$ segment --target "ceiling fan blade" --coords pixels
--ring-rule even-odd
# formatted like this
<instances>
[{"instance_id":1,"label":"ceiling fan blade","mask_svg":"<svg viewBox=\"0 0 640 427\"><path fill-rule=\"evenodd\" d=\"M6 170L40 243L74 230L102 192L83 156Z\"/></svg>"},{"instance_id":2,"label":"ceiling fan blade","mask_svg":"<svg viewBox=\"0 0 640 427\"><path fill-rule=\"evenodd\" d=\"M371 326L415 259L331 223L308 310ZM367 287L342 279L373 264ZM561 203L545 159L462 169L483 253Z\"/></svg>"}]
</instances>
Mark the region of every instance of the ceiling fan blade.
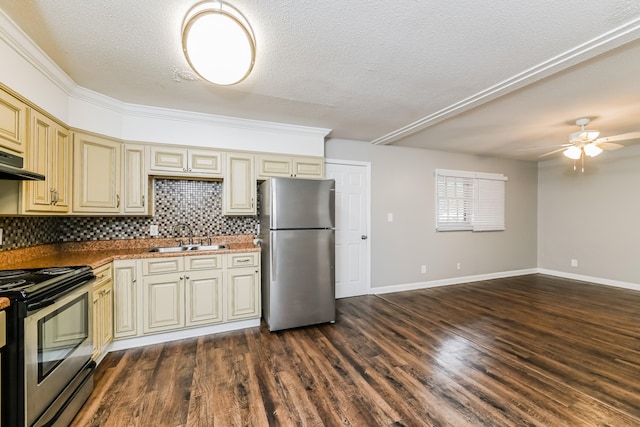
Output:
<instances>
[{"instance_id":1,"label":"ceiling fan blade","mask_svg":"<svg viewBox=\"0 0 640 427\"><path fill-rule=\"evenodd\" d=\"M563 147L558 149L557 149L543 154L538 156L540 158L548 156L565 150L566 148L567 147ZM571 145L570 143L569 145Z\"/></svg>"},{"instance_id":2,"label":"ceiling fan blade","mask_svg":"<svg viewBox=\"0 0 640 427\"><path fill-rule=\"evenodd\" d=\"M529 151L546 149L553 148L561 147L562 148L570 146L574 144L567 143L565 144L558 144L543 146L521 148L516 151Z\"/></svg>"},{"instance_id":3,"label":"ceiling fan blade","mask_svg":"<svg viewBox=\"0 0 640 427\"><path fill-rule=\"evenodd\" d=\"M621 141L625 140L640 139L640 131L635 131L633 132L632 132L606 137L599 138L595 141L596 143L607 142Z\"/></svg>"},{"instance_id":4,"label":"ceiling fan blade","mask_svg":"<svg viewBox=\"0 0 640 427\"><path fill-rule=\"evenodd\" d=\"M619 149L624 147L624 145L618 143L610 142L601 142L597 143L597 147L598 146L604 150L606 150L610 151Z\"/></svg>"}]
</instances>

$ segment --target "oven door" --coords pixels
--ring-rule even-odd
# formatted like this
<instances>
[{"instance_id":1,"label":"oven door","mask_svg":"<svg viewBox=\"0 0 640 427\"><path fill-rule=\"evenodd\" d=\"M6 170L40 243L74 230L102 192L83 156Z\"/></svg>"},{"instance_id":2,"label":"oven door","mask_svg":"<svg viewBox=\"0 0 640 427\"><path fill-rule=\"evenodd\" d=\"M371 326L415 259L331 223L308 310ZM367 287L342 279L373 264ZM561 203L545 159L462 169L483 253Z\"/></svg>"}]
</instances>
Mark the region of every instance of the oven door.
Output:
<instances>
[{"instance_id":1,"label":"oven door","mask_svg":"<svg viewBox=\"0 0 640 427\"><path fill-rule=\"evenodd\" d=\"M28 312L24 321L25 393L25 406L27 425L31 426L86 365L92 357L92 327L91 323L92 297L92 286L90 282L56 300L53 304L33 312Z\"/></svg>"}]
</instances>

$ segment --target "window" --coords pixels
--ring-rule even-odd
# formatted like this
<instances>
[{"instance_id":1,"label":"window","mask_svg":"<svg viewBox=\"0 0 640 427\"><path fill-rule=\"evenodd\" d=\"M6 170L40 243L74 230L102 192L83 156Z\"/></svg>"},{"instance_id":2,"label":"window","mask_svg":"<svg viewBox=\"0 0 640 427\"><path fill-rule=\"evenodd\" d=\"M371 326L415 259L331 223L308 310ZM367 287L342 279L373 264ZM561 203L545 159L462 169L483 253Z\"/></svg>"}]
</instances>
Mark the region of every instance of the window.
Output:
<instances>
[{"instance_id":1,"label":"window","mask_svg":"<svg viewBox=\"0 0 640 427\"><path fill-rule=\"evenodd\" d=\"M498 174L448 170L437 169L435 173L436 177L436 230L441 231L469 230L474 231L496 231L505 229L504 211L505 203L505 182L508 178L503 175Z\"/></svg>"}]
</instances>

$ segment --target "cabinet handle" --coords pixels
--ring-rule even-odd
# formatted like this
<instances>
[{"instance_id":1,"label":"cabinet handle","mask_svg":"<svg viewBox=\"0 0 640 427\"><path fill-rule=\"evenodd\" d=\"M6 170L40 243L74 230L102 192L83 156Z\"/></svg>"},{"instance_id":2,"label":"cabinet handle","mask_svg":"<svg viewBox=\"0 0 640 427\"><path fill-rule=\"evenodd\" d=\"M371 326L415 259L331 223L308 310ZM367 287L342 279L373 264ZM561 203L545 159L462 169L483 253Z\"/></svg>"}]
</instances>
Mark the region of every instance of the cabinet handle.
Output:
<instances>
[{"instance_id":1,"label":"cabinet handle","mask_svg":"<svg viewBox=\"0 0 640 427\"><path fill-rule=\"evenodd\" d=\"M54 188L50 188L50 204L53 205L55 204L55 199Z\"/></svg>"},{"instance_id":2,"label":"cabinet handle","mask_svg":"<svg viewBox=\"0 0 640 427\"><path fill-rule=\"evenodd\" d=\"M185 172L188 170L185 168L182 169L184 173Z\"/></svg>"},{"instance_id":3,"label":"cabinet handle","mask_svg":"<svg viewBox=\"0 0 640 427\"><path fill-rule=\"evenodd\" d=\"M133 279L132 282L132 283L136 283L137 281L137 279Z\"/></svg>"},{"instance_id":4,"label":"cabinet handle","mask_svg":"<svg viewBox=\"0 0 640 427\"><path fill-rule=\"evenodd\" d=\"M189 276L185 276L185 279L188 280L189 280Z\"/></svg>"},{"instance_id":5,"label":"cabinet handle","mask_svg":"<svg viewBox=\"0 0 640 427\"><path fill-rule=\"evenodd\" d=\"M142 203L142 207L146 206L145 205L145 197L146 196L142 195L142 201L141 199Z\"/></svg>"},{"instance_id":6,"label":"cabinet handle","mask_svg":"<svg viewBox=\"0 0 640 427\"><path fill-rule=\"evenodd\" d=\"M119 208L120 206L120 195L118 195L120 194L116 195L116 208Z\"/></svg>"},{"instance_id":7,"label":"cabinet handle","mask_svg":"<svg viewBox=\"0 0 640 427\"><path fill-rule=\"evenodd\" d=\"M59 200L59 192L56 188L56 190L54 190L54 205L58 205L57 204Z\"/></svg>"},{"instance_id":8,"label":"cabinet handle","mask_svg":"<svg viewBox=\"0 0 640 427\"><path fill-rule=\"evenodd\" d=\"M236 261L236 262L241 263L251 262L250 261L250 259L246 258L248 259L241 259Z\"/></svg>"},{"instance_id":9,"label":"cabinet handle","mask_svg":"<svg viewBox=\"0 0 640 427\"><path fill-rule=\"evenodd\" d=\"M192 168L189 168L188 171L191 172L192 170Z\"/></svg>"}]
</instances>

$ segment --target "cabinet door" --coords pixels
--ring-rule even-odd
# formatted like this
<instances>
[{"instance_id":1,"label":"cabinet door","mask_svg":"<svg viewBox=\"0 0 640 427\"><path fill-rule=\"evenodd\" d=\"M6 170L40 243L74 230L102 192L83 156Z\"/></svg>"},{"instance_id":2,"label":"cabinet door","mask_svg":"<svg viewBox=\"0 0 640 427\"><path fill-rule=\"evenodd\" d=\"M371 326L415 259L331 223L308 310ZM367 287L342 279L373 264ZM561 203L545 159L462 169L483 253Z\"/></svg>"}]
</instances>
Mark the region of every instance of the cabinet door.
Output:
<instances>
[{"instance_id":1,"label":"cabinet door","mask_svg":"<svg viewBox=\"0 0 640 427\"><path fill-rule=\"evenodd\" d=\"M222 177L222 164L221 153L219 152L208 150L188 150L189 161L188 172L198 174L204 174L212 176Z\"/></svg>"},{"instance_id":2,"label":"cabinet door","mask_svg":"<svg viewBox=\"0 0 640 427\"><path fill-rule=\"evenodd\" d=\"M42 211L47 212L51 210L51 206L53 194L53 185L50 181L49 170L52 146L51 145L52 136L55 131L53 122L44 116L32 110L30 117L30 127L31 129L26 166L29 170L45 175L45 181L32 181L24 183L25 212L35 212Z\"/></svg>"},{"instance_id":3,"label":"cabinet door","mask_svg":"<svg viewBox=\"0 0 640 427\"><path fill-rule=\"evenodd\" d=\"M223 277L222 270L213 270L209 271L193 271L185 272L186 325L191 326L221 322L223 321L223 307L222 303L223 293Z\"/></svg>"},{"instance_id":4,"label":"cabinet door","mask_svg":"<svg viewBox=\"0 0 640 427\"><path fill-rule=\"evenodd\" d=\"M324 158L293 158L293 176L298 178L313 179L322 179L324 176Z\"/></svg>"},{"instance_id":5,"label":"cabinet door","mask_svg":"<svg viewBox=\"0 0 640 427\"><path fill-rule=\"evenodd\" d=\"M290 157L282 156L269 156L261 155L257 157L257 179L265 179L269 177L291 177L293 173L292 168L292 162Z\"/></svg>"},{"instance_id":6,"label":"cabinet door","mask_svg":"<svg viewBox=\"0 0 640 427\"><path fill-rule=\"evenodd\" d=\"M183 173L188 171L188 156L187 149L153 146L150 149L150 171L157 171L176 172Z\"/></svg>"},{"instance_id":7,"label":"cabinet door","mask_svg":"<svg viewBox=\"0 0 640 427\"><path fill-rule=\"evenodd\" d=\"M50 156L49 176L47 176L47 181L49 181L53 190L52 195L53 198L51 206L51 210L57 212L68 212L71 207L72 154L71 151L72 146L69 131L59 126L55 126L53 130L51 143Z\"/></svg>"},{"instance_id":8,"label":"cabinet door","mask_svg":"<svg viewBox=\"0 0 640 427\"><path fill-rule=\"evenodd\" d=\"M260 294L259 271L257 267L245 268L229 269L227 273L227 292L226 296L227 302L227 312L226 320L235 320L259 317L261 313L260 308Z\"/></svg>"},{"instance_id":9,"label":"cabinet door","mask_svg":"<svg viewBox=\"0 0 640 427\"><path fill-rule=\"evenodd\" d=\"M29 140L27 144L27 157L26 168L45 175L45 181L27 181L23 183L23 213L42 212L68 212L70 207L71 163L71 151L69 131L47 117L35 111L31 111L30 118L30 127L31 131Z\"/></svg>"},{"instance_id":10,"label":"cabinet door","mask_svg":"<svg viewBox=\"0 0 640 427\"><path fill-rule=\"evenodd\" d=\"M22 153L25 151L26 139L27 117L26 119L27 106L16 98L0 89L0 146L11 150L17 153Z\"/></svg>"},{"instance_id":11,"label":"cabinet door","mask_svg":"<svg viewBox=\"0 0 640 427\"><path fill-rule=\"evenodd\" d=\"M102 303L102 325L101 329L102 343L102 348L101 352L103 352L107 346L113 339L113 282L109 281L104 287L101 297Z\"/></svg>"},{"instance_id":12,"label":"cabinet door","mask_svg":"<svg viewBox=\"0 0 640 427\"><path fill-rule=\"evenodd\" d=\"M114 261L114 338L121 338L130 337L138 335L137 318L138 320L138 297L137 266L136 261Z\"/></svg>"},{"instance_id":13,"label":"cabinet door","mask_svg":"<svg viewBox=\"0 0 640 427\"><path fill-rule=\"evenodd\" d=\"M149 214L148 186L148 176L146 170L145 147L141 145L125 144L123 148L123 175L122 179L124 184L122 193L124 198L123 207L123 213Z\"/></svg>"},{"instance_id":14,"label":"cabinet door","mask_svg":"<svg viewBox=\"0 0 640 427\"><path fill-rule=\"evenodd\" d=\"M120 195L121 187L120 183L121 173L121 143L104 138L77 133L74 136L74 160L73 211L78 212L101 213L120 213Z\"/></svg>"},{"instance_id":15,"label":"cabinet door","mask_svg":"<svg viewBox=\"0 0 640 427\"><path fill-rule=\"evenodd\" d=\"M93 346L92 359L97 360L101 352L101 340L100 342L101 333L100 328L102 324L101 320L102 318L102 306L100 296L98 292L94 289L93 293L92 302L92 322Z\"/></svg>"},{"instance_id":16,"label":"cabinet door","mask_svg":"<svg viewBox=\"0 0 640 427\"><path fill-rule=\"evenodd\" d=\"M184 315L184 280L183 273L172 274L144 277L143 282L143 288L144 292L143 301L143 333L150 333L183 328L185 324Z\"/></svg>"},{"instance_id":17,"label":"cabinet door","mask_svg":"<svg viewBox=\"0 0 640 427\"><path fill-rule=\"evenodd\" d=\"M223 183L223 215L256 215L256 203L257 183L255 178L254 161L254 155L245 154L227 153L225 165L225 177Z\"/></svg>"}]
</instances>

